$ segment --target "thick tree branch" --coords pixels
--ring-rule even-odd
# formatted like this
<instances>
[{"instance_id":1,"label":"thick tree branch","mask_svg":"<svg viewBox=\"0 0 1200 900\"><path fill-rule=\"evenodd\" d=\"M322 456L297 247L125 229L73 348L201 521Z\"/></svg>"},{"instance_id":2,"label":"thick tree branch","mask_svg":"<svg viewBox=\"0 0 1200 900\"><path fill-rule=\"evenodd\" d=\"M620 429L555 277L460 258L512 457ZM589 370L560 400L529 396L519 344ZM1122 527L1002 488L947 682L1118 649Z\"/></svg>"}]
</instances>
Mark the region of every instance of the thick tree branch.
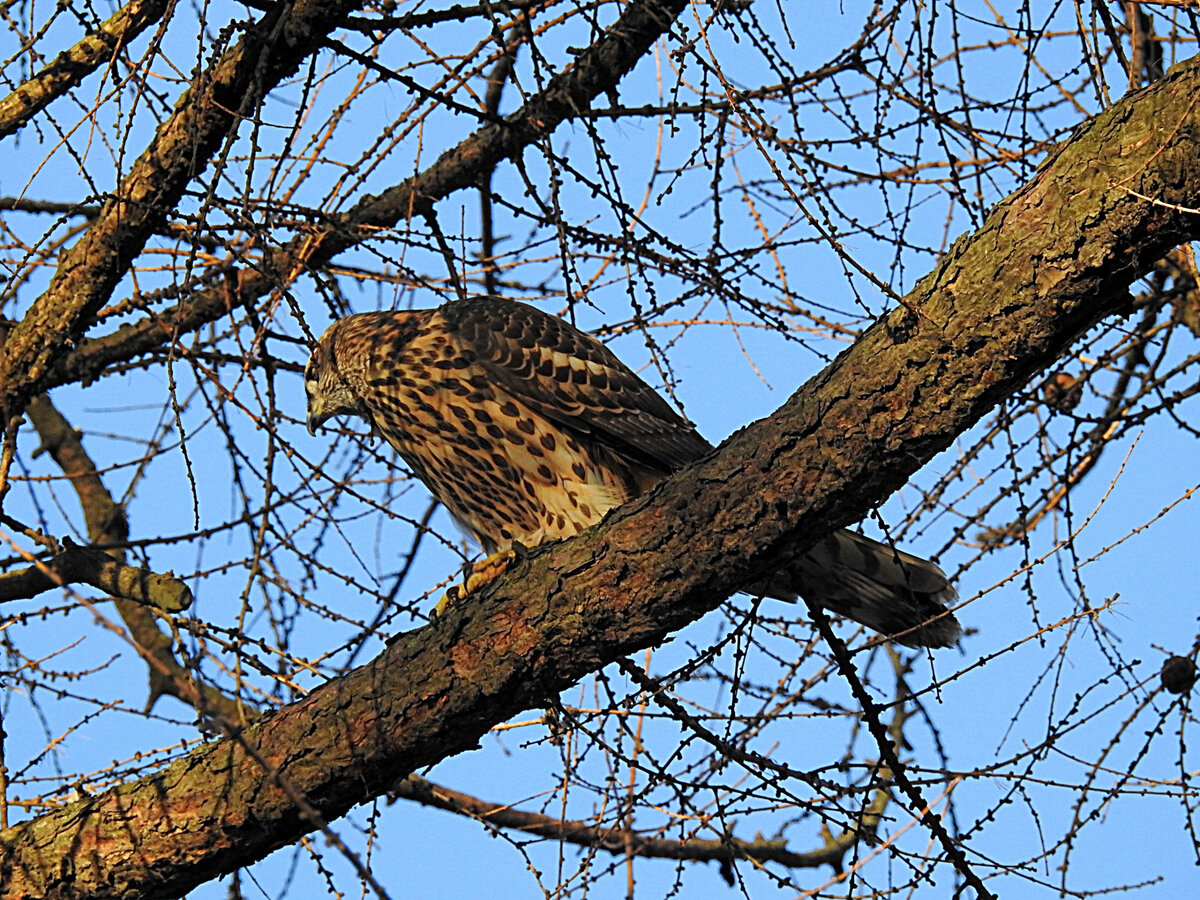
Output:
<instances>
[{"instance_id":1,"label":"thick tree branch","mask_svg":"<svg viewBox=\"0 0 1200 900\"><path fill-rule=\"evenodd\" d=\"M299 0L277 3L187 91L170 118L160 126L150 146L132 166L83 237L65 252L47 291L35 301L0 349L0 408L7 418L17 416L42 386L53 364L77 341L150 237L176 207L187 185L203 171L213 154L276 83L296 70L302 60L320 46L320 39L358 5L354 0Z\"/></svg>"},{"instance_id":2,"label":"thick tree branch","mask_svg":"<svg viewBox=\"0 0 1200 900\"><path fill-rule=\"evenodd\" d=\"M176 896L204 879L252 861L313 828L288 797L298 789L327 822L392 785L404 774L476 745L491 725L543 702L583 676L638 648L652 646L830 530L860 517L1102 317L1121 310L1129 283L1175 243L1200 235L1200 115L1200 68L1193 61L1081 126L1027 185L996 207L977 233L956 243L931 275L771 417L741 430L713 454L579 538L535 552L478 596L451 607L434 625L400 636L380 657L246 729L239 739L214 742L148 777L7 830L0 837L0 897Z\"/></svg>"}]
</instances>

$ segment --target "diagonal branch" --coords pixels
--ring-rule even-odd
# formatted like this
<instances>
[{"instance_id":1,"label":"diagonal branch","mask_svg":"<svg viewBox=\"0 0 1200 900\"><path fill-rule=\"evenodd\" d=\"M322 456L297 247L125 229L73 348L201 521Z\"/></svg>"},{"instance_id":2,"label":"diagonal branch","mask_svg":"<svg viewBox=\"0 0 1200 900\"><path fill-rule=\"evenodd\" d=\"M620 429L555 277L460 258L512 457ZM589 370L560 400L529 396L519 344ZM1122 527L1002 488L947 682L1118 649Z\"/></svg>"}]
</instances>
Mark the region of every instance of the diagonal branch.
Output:
<instances>
[{"instance_id":1,"label":"diagonal branch","mask_svg":"<svg viewBox=\"0 0 1200 900\"><path fill-rule=\"evenodd\" d=\"M253 113L262 97L320 45L320 39L358 5L354 0L298 0L294 3L278 2L199 78L177 105L171 117L159 127L151 144L131 167L81 239L65 252L46 292L36 300L21 321L13 327L0 353L0 408L8 420L21 413L31 398L40 391L53 364L78 340L150 237L177 205L186 187L203 171L222 143L234 134L240 121Z\"/></svg>"},{"instance_id":2,"label":"diagonal branch","mask_svg":"<svg viewBox=\"0 0 1200 900\"><path fill-rule=\"evenodd\" d=\"M111 59L113 55L162 17L170 4L168 0L132 0L119 9L95 31L88 34L71 47L61 52L39 72L0 100L0 138L16 132L41 110L82 82L84 78Z\"/></svg>"},{"instance_id":3,"label":"diagonal branch","mask_svg":"<svg viewBox=\"0 0 1200 900\"><path fill-rule=\"evenodd\" d=\"M536 551L470 602L453 605L435 624L400 636L380 657L250 727L237 740L214 741L157 773L0 833L0 897L167 897L256 859L312 829L288 795L298 789L326 823L414 770L474 746L490 726L533 706L623 655L653 645L829 531L861 516L1103 317L1121 311L1129 283L1175 243L1200 236L1199 66L1192 61L1080 127L1027 185L997 206L976 233L955 243L942 262L906 298L772 416L744 428L708 457L578 538Z\"/></svg>"},{"instance_id":4,"label":"diagonal branch","mask_svg":"<svg viewBox=\"0 0 1200 900\"><path fill-rule=\"evenodd\" d=\"M413 216L426 215L437 201L459 190L477 185L481 173L492 171L502 160L515 158L567 120L586 113L593 98L613 88L663 34L686 5L686 0L639 0L628 5L617 21L570 65L506 119L487 124L443 154L432 166L376 195L367 196L348 211L266 255L256 267L229 271L222 282L202 288L170 309L105 336L84 341L44 375L43 388L75 381L89 382L114 363L154 350L180 335L197 329L293 280L303 271L321 269L340 253Z\"/></svg>"},{"instance_id":5,"label":"diagonal branch","mask_svg":"<svg viewBox=\"0 0 1200 900\"><path fill-rule=\"evenodd\" d=\"M89 539L95 544L120 547L128 537L128 524L124 510L113 498L100 476L96 465L82 445L80 437L45 394L30 401L27 413L42 442L42 446L69 479L81 506ZM161 695L173 696L192 706L204 717L241 723L247 710L242 704L199 680L174 657L172 638L160 628L155 615L144 603L128 599L118 591L114 605L148 667L150 689L148 702L152 704ZM105 554L90 549L84 552L109 557L117 573L132 569L132 574L146 571L125 565L124 550L112 549ZM167 592L177 600L190 597L190 591L184 584L167 582Z\"/></svg>"}]
</instances>

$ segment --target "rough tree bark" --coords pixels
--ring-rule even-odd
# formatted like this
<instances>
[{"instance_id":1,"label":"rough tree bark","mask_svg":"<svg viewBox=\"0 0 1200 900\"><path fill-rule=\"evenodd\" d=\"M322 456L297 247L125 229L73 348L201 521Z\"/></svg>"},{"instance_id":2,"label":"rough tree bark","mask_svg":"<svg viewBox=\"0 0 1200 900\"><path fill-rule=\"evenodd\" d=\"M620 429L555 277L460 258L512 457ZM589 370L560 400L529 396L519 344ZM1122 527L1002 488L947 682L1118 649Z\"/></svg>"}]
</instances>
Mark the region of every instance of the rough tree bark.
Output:
<instances>
[{"instance_id":1,"label":"rough tree bark","mask_svg":"<svg viewBox=\"0 0 1200 900\"><path fill-rule=\"evenodd\" d=\"M474 746L489 727L554 695L588 673L634 650L656 644L819 535L861 517L1002 398L1056 358L1090 324L1128 309L1128 284L1170 247L1200 234L1199 67L1193 60L1081 126L1029 183L995 208L978 232L959 241L913 292L773 415L737 433L711 456L578 538L537 552L469 602L456 605L434 625L401 636L379 658L230 738L211 742L162 772L24 823L0 835L0 897L168 897L265 855L384 790L412 770Z\"/></svg>"}]
</instances>

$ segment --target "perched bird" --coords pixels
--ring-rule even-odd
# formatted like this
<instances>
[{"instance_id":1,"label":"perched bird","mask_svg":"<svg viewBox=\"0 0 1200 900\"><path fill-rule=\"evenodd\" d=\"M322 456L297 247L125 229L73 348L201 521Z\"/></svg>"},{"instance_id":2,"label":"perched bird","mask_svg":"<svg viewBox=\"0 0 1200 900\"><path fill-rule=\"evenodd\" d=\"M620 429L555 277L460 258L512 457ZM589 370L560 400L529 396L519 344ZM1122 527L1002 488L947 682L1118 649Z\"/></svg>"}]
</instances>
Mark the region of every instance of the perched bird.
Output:
<instances>
[{"instance_id":1,"label":"perched bird","mask_svg":"<svg viewBox=\"0 0 1200 900\"><path fill-rule=\"evenodd\" d=\"M362 313L331 324L313 349L305 372L309 433L335 415L358 415L372 424L437 498L496 561L517 544L528 548L576 534L713 448L695 429L601 343L559 318L518 302L486 298L453 301L435 309ZM950 646L962 630L946 606L958 596L943 572L931 563L846 530L831 534L781 572L747 590L795 601L797 595L911 646Z\"/></svg>"}]
</instances>

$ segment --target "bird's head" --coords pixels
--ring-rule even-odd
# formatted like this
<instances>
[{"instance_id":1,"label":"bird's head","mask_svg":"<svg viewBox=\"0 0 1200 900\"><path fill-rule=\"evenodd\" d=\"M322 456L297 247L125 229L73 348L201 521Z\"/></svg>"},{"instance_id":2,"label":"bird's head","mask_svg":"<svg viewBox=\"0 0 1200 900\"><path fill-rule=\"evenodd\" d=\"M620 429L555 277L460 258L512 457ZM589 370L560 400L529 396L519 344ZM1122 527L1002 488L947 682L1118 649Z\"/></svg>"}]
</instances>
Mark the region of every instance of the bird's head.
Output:
<instances>
[{"instance_id":1,"label":"bird's head","mask_svg":"<svg viewBox=\"0 0 1200 900\"><path fill-rule=\"evenodd\" d=\"M313 348L305 370L305 386L307 398L307 427L310 434L331 417L344 414L365 416L363 405L354 386L354 370L353 361L347 366L339 366L339 330L343 320L330 326Z\"/></svg>"}]
</instances>

